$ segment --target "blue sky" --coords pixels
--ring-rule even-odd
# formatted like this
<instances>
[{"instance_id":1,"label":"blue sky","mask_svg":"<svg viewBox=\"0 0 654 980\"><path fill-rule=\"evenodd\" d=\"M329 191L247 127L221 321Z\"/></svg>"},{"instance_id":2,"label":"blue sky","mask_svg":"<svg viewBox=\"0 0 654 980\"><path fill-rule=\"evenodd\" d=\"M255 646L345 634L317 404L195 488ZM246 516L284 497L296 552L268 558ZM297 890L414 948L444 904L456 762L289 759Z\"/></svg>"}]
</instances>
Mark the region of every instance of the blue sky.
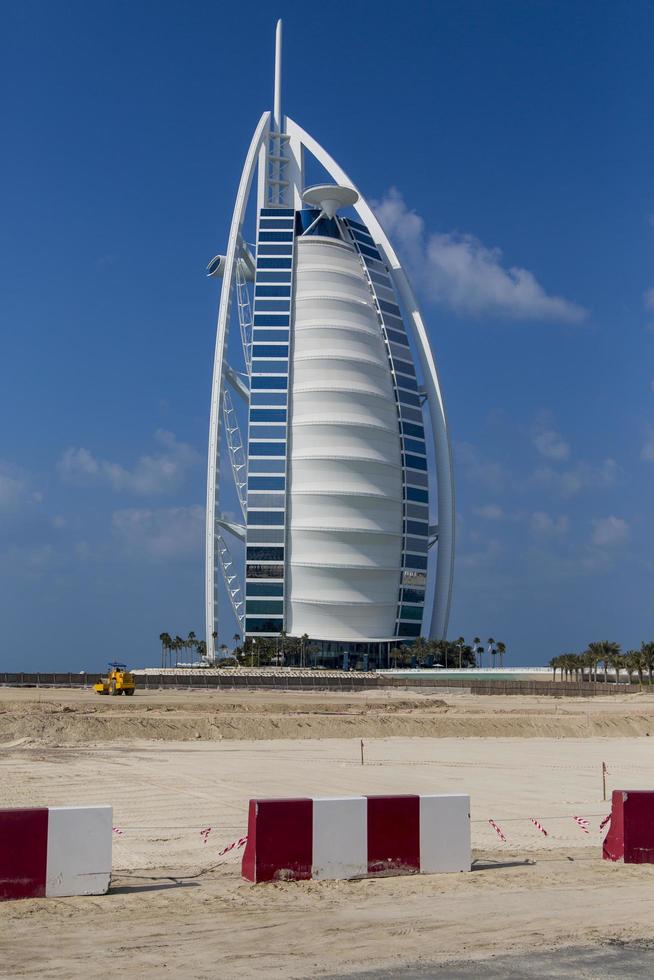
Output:
<instances>
[{"instance_id":1,"label":"blue sky","mask_svg":"<svg viewBox=\"0 0 654 980\"><path fill-rule=\"evenodd\" d=\"M203 634L203 536L206 436L218 286L203 277L206 260L224 248L235 190L251 131L271 99L274 17L284 17L284 103L286 110L324 144L378 207L416 282L437 356L454 440L457 482L458 553L451 635L492 635L507 642L511 663L538 663L602 637L630 647L654 636L652 479L654 475L654 136L651 123L653 5L645 2L442 2L395 5L358 2L312 3L46 2L25 1L3 7L0 52L3 113L0 327L2 335L0 474L0 666L9 669L94 669L118 653L133 663L157 663L159 632ZM226 609L221 639L230 640L235 627Z\"/></svg>"}]
</instances>

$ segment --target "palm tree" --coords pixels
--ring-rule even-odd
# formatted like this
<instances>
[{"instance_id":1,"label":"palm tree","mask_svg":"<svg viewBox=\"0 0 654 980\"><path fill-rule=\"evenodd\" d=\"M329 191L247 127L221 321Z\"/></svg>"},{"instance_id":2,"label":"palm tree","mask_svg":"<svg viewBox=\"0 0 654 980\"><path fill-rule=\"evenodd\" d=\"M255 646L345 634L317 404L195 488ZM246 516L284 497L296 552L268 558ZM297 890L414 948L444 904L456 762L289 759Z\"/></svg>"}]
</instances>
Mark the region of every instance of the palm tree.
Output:
<instances>
[{"instance_id":1,"label":"palm tree","mask_svg":"<svg viewBox=\"0 0 654 980\"><path fill-rule=\"evenodd\" d=\"M465 645L465 639L463 636L459 636L459 638L455 641L455 645L458 650L459 669L463 668L462 667L462 658L463 648Z\"/></svg>"},{"instance_id":2,"label":"palm tree","mask_svg":"<svg viewBox=\"0 0 654 980\"><path fill-rule=\"evenodd\" d=\"M641 689L642 689L643 673L644 666L640 651L634 650L627 652L624 656L624 661L627 668L630 684L633 672L637 673Z\"/></svg>"},{"instance_id":3,"label":"palm tree","mask_svg":"<svg viewBox=\"0 0 654 980\"><path fill-rule=\"evenodd\" d=\"M164 632L159 635L159 639L161 643L162 647L161 660L161 668L163 669L165 664L165 660L166 652L170 645L171 641L171 638L168 632Z\"/></svg>"},{"instance_id":4,"label":"palm tree","mask_svg":"<svg viewBox=\"0 0 654 980\"><path fill-rule=\"evenodd\" d=\"M177 667L179 662L178 654L180 650L184 649L185 643L183 639L178 635L176 635L175 642L175 651L176 655L175 660L175 667Z\"/></svg>"},{"instance_id":5,"label":"palm tree","mask_svg":"<svg viewBox=\"0 0 654 980\"><path fill-rule=\"evenodd\" d=\"M654 642L642 642L640 652L642 657L644 669L647 670L649 686L651 686L653 682L654 658Z\"/></svg>"},{"instance_id":6,"label":"palm tree","mask_svg":"<svg viewBox=\"0 0 654 980\"><path fill-rule=\"evenodd\" d=\"M502 641L498 641L496 645L496 649L499 656L499 663L501 669L503 666L503 657L506 650L506 646Z\"/></svg>"}]
</instances>

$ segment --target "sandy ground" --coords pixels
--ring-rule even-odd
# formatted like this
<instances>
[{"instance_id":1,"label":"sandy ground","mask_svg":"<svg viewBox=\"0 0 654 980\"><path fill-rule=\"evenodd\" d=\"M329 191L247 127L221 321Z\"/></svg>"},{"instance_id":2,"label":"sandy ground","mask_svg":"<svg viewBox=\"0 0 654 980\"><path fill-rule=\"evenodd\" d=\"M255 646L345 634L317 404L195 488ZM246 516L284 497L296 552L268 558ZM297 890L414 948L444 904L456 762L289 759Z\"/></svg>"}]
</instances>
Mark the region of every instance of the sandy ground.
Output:
<instances>
[{"instance_id":1,"label":"sandy ground","mask_svg":"<svg viewBox=\"0 0 654 980\"><path fill-rule=\"evenodd\" d=\"M201 694L151 693L135 699L95 700L81 692L0 690L0 803L6 805L106 802L114 805L114 882L109 896L0 904L0 976L95 977L307 977L481 959L511 952L648 937L654 912L654 867L611 865L601 860L599 823L609 808L602 800L601 763L609 765L609 788L654 787L654 743L627 733L654 721L654 697L637 695L589 702L459 696L437 699L397 692L387 701L378 695ZM252 886L239 878L240 853L218 856L222 848L245 832L247 801L253 796L389 792L470 792L475 870L470 874ZM473 729L473 736L365 737L365 765L361 767L359 738L336 735L342 722L381 720L391 729L450 716ZM110 717L113 728L123 723L122 740L82 741L82 727ZM237 726L231 737L195 737L188 726L212 719L219 730L229 722ZM241 724L265 732L274 720L289 722L287 738L239 737ZM497 737L492 733L499 717L505 727L528 728L530 737ZM126 732L138 721L143 735L151 724L155 738L132 738ZM508 839L502 844L487 820L497 821ZM587 818L591 832L585 835L572 816ZM545 838L529 821L535 816L549 833ZM330 737L314 737L327 720ZM473 737L483 725L491 729L487 737ZM577 726L586 737L573 737L569 726ZM205 845L199 830L212 827ZM587 735L600 725L607 735Z\"/></svg>"}]
</instances>

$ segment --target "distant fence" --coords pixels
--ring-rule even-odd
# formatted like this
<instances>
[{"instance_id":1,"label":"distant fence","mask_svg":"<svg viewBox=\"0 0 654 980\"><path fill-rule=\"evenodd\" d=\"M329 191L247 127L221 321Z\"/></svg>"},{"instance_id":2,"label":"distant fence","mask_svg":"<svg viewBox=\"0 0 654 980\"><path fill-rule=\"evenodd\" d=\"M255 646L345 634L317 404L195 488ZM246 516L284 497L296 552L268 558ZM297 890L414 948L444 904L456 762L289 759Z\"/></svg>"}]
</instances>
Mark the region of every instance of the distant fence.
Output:
<instances>
[{"instance_id":1,"label":"distant fence","mask_svg":"<svg viewBox=\"0 0 654 980\"><path fill-rule=\"evenodd\" d=\"M640 689L638 684L591 682L536 681L500 679L494 680L477 680L473 677L461 678L442 678L436 670L431 677L419 677L344 673L340 676L323 676L320 671L296 676L271 674L266 676L250 674L245 670L226 672L207 670L193 674L149 673L135 677L138 689L171 690L247 689L352 692L393 688L412 690L418 688L446 690L457 689L477 695L544 695L563 697L586 697L635 693ZM27 687L57 687L86 688L99 681L102 675L93 673L17 673L0 672L0 686Z\"/></svg>"}]
</instances>

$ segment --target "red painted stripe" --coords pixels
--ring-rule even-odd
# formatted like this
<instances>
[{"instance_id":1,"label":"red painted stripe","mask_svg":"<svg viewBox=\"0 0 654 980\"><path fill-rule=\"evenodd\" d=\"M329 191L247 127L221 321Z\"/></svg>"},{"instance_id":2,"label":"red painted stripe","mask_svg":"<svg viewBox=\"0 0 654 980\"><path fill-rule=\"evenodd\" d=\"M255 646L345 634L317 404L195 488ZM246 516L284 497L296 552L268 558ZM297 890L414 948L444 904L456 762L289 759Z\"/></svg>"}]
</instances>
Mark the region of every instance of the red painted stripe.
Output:
<instances>
[{"instance_id":1,"label":"red painted stripe","mask_svg":"<svg viewBox=\"0 0 654 980\"><path fill-rule=\"evenodd\" d=\"M41 897L45 897L47 858L48 808L0 809L0 900Z\"/></svg>"},{"instance_id":2,"label":"red painted stripe","mask_svg":"<svg viewBox=\"0 0 654 980\"><path fill-rule=\"evenodd\" d=\"M368 873L372 874L393 871L405 873L418 873L420 869L420 798L416 795L410 796L368 796L367 830L368 834Z\"/></svg>"},{"instance_id":3,"label":"red painted stripe","mask_svg":"<svg viewBox=\"0 0 654 980\"><path fill-rule=\"evenodd\" d=\"M299 880L311 878L313 848L312 844L313 800L303 799L251 800L249 806L247 843L242 862L242 874L246 879L256 882L276 880Z\"/></svg>"}]
</instances>

